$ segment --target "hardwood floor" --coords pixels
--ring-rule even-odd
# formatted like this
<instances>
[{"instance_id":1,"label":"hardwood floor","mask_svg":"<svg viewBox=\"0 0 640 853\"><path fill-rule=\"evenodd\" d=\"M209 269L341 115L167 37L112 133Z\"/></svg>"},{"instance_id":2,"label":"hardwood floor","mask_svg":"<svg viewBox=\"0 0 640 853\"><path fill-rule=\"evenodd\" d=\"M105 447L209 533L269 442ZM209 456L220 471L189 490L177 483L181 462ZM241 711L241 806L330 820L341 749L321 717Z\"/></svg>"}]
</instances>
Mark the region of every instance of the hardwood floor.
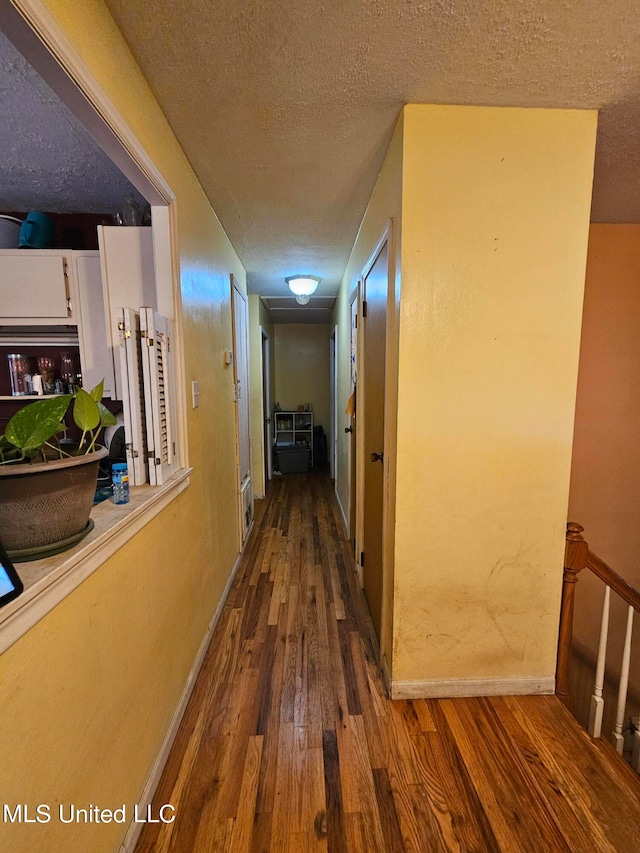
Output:
<instances>
[{"instance_id":1,"label":"hardwood floor","mask_svg":"<svg viewBox=\"0 0 640 853\"><path fill-rule=\"evenodd\" d=\"M312 473L277 478L263 507L208 653L154 800L154 812L165 802L177 808L174 824L146 824L136 849L138 853L228 851L235 853L353 853L457 851L545 851L640 851L640 783L605 745L594 745L554 696L479 699L388 701L376 662L370 620L350 566L350 556L328 477Z\"/></svg>"}]
</instances>

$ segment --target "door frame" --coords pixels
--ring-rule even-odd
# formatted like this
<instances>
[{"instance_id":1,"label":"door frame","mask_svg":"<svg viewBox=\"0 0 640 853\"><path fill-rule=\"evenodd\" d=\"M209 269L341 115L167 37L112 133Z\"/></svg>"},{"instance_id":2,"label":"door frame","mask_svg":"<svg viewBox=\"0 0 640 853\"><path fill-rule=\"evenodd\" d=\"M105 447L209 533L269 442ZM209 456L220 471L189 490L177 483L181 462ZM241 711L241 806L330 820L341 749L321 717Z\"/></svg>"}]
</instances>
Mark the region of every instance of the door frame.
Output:
<instances>
[{"instance_id":1,"label":"door frame","mask_svg":"<svg viewBox=\"0 0 640 853\"><path fill-rule=\"evenodd\" d=\"M349 354L349 393L353 394L353 375L355 371L355 388L354 413L350 418L351 432L348 443L348 467L349 499L348 533L354 556L354 562L359 588L363 588L362 570L357 559L358 551L358 545L361 540L358 527L359 482L358 473L361 468L358 457L358 424L357 420L358 408L358 390L359 386L358 373L361 359L359 346L360 338L357 325L361 323L361 297L362 283L359 278L349 300L349 321L350 331ZM353 343L354 329L352 323L355 307L355 365L351 363L354 353L354 347Z\"/></svg>"},{"instance_id":2,"label":"door frame","mask_svg":"<svg viewBox=\"0 0 640 853\"><path fill-rule=\"evenodd\" d=\"M333 481L336 477L337 465L338 421L338 388L337 384L338 370L338 326L334 325L330 338L330 445L329 450L330 476Z\"/></svg>"},{"instance_id":3,"label":"door frame","mask_svg":"<svg viewBox=\"0 0 640 853\"><path fill-rule=\"evenodd\" d=\"M250 532L251 524L246 529L244 521L244 505L243 492L247 487L252 488L250 422L249 399L249 390L248 302L246 295L239 286L233 273L230 273L230 298L233 360L235 440L235 453L238 515L238 554L241 551ZM247 450L249 469L245 477L241 471L240 434L240 396L238 388L240 384L240 355L244 354L246 376L245 387L239 391L244 394L247 402ZM244 342L238 340L239 331L236 321L236 310L240 301L243 305L240 309L244 315Z\"/></svg>"},{"instance_id":4,"label":"door frame","mask_svg":"<svg viewBox=\"0 0 640 853\"><path fill-rule=\"evenodd\" d=\"M363 321L362 303L366 292L366 280L386 242L387 248L387 274L388 278L385 341L385 390L384 439L382 533L382 599L379 655L384 677L388 688L391 682L391 666L393 607L389 605L393 594L393 581L395 482L397 423L396 419L398 359L399 280L396 274L398 268L393 223L391 218L385 225L359 276L359 286L357 291L358 309L356 412L360 425L356 432L356 568L359 584L363 587L363 569L360 560L364 538L364 474L365 456L364 415L366 402L364 396L364 345L366 333L366 325Z\"/></svg>"},{"instance_id":5,"label":"door frame","mask_svg":"<svg viewBox=\"0 0 640 853\"><path fill-rule=\"evenodd\" d=\"M271 339L264 327L260 326L261 344L262 390L262 422L264 465L266 475L265 484L265 495L268 481L273 478L273 435L271 385Z\"/></svg>"}]
</instances>

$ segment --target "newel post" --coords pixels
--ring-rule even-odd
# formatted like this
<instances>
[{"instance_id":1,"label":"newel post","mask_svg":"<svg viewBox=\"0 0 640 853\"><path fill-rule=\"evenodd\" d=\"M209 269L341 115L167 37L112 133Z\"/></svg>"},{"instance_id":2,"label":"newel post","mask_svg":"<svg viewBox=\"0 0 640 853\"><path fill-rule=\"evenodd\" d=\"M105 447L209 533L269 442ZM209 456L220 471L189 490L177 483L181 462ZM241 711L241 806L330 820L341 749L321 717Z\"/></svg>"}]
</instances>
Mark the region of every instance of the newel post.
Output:
<instances>
[{"instance_id":1,"label":"newel post","mask_svg":"<svg viewBox=\"0 0 640 853\"><path fill-rule=\"evenodd\" d=\"M569 522L567 526L563 579L556 675L556 694L562 701L566 703L569 691L569 669L571 653L575 588L579 572L586 567L588 558L588 543L582 538L583 527L577 523Z\"/></svg>"}]
</instances>

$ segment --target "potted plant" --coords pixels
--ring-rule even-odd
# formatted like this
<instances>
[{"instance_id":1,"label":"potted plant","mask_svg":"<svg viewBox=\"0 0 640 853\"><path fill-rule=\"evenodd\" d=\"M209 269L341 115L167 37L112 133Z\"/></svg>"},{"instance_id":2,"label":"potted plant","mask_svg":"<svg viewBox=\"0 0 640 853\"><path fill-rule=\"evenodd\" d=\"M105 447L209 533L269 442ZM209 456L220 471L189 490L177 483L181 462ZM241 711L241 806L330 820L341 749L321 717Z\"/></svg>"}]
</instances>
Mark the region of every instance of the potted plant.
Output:
<instances>
[{"instance_id":1,"label":"potted plant","mask_svg":"<svg viewBox=\"0 0 640 853\"><path fill-rule=\"evenodd\" d=\"M95 492L100 459L107 455L107 450L96 443L103 426L116 425L116 417L101 403L103 382L89 392L81 388L74 395L61 395L25 405L11 417L0 440L0 538L14 560L36 559L59 552L76 544L94 526L89 517ZM80 442L76 444L59 440L59 436L66 428L63 421L71 405L74 423L82 432Z\"/></svg>"}]
</instances>

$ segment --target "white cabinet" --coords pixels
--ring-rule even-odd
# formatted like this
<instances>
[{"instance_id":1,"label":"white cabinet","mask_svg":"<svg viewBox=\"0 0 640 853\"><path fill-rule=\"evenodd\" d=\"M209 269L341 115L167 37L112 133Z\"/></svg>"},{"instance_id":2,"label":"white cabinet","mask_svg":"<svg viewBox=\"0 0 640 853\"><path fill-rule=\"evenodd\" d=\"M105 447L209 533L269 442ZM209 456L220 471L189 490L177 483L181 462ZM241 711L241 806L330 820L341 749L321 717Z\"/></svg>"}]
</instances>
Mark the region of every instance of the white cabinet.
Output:
<instances>
[{"instance_id":1,"label":"white cabinet","mask_svg":"<svg viewBox=\"0 0 640 853\"><path fill-rule=\"evenodd\" d=\"M120 362L120 338L118 324L118 309L128 308L139 311L142 305L157 309L154 263L152 227L132 227L98 226L99 253L101 265L107 343L113 356L116 399L122 399L123 392Z\"/></svg>"},{"instance_id":2,"label":"white cabinet","mask_svg":"<svg viewBox=\"0 0 640 853\"><path fill-rule=\"evenodd\" d=\"M74 311L74 284L71 271L71 250L16 250L0 250L0 323L11 325L29 325L76 324L77 320Z\"/></svg>"},{"instance_id":3,"label":"white cabinet","mask_svg":"<svg viewBox=\"0 0 640 853\"><path fill-rule=\"evenodd\" d=\"M60 334L69 326L77 326L81 369L84 387L91 388L104 378L104 396L121 400L123 391L120 369L120 343L117 309L129 307L139 311L141 306L157 307L154 267L152 229L139 227L124 228L99 226L98 231L100 251L54 250L0 250L0 324L12 327L60 327ZM50 328L52 342L57 336L56 329Z\"/></svg>"},{"instance_id":4,"label":"white cabinet","mask_svg":"<svg viewBox=\"0 0 640 853\"><path fill-rule=\"evenodd\" d=\"M84 388L91 389L104 380L104 396L113 399L119 399L116 395L113 348L108 344L100 256L98 251L73 251L72 256L73 272L76 288L76 306L75 311L77 316L81 369Z\"/></svg>"}]
</instances>

